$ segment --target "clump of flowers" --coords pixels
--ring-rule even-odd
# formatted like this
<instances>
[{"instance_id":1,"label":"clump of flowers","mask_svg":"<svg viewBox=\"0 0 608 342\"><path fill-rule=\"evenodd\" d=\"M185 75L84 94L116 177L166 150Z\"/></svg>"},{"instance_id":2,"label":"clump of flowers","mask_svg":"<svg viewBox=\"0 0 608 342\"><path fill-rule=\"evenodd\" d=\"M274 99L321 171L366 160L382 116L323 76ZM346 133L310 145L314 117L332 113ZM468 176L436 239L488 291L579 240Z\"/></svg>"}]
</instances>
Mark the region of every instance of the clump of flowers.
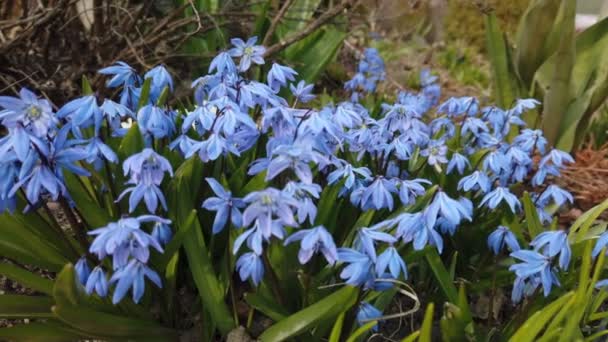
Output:
<instances>
[{"instance_id":1,"label":"clump of flowers","mask_svg":"<svg viewBox=\"0 0 608 342\"><path fill-rule=\"evenodd\" d=\"M376 49L366 49L355 77L344 85L351 99L314 109L313 86L297 79L297 72L290 67L274 63L268 69L265 82L247 78L249 68L264 66L263 51L254 38L245 41L234 38L232 50L220 53L212 60L208 74L192 82L195 106L186 109L168 106L163 98L175 88L168 70L159 65L142 76L122 61L99 72L109 77L107 87L119 89L117 101L89 95L73 100L54 112L49 104L24 88L20 98L0 97L0 120L10 132L0 140L0 168L4 176L0 184L0 208L15 211L18 194L23 193L28 202L27 211L44 204L45 198L62 199L74 206L64 179L64 171L84 176L104 170L117 207L128 203L128 208L105 226L87 232L93 239L87 249L101 262L91 272L85 257L77 262L78 278L88 292L104 297L113 291L112 301L117 304L131 288L134 302L143 297L145 278L162 287L161 278L148 264L152 250L161 253L173 234L166 201L166 181L174 175L172 166L197 157L205 164L220 163L233 174L233 165L245 165L242 171L250 178L260 178L264 185L238 197L225 179L207 177L206 182L212 191L195 206L214 219L203 227L209 235L237 229L238 235L231 243L231 252L238 257L234 265L241 279L258 287L269 274L267 254L270 245L298 246L297 258L301 264L311 263L316 257L339 270L329 282L342 282L365 289L381 290L391 286L384 279L408 280L408 268L403 258L404 248L445 250L450 236L458 235L460 227L482 224L491 211L516 220L522 217L521 185L532 184L531 196L541 222L552 222L551 210L573 202L572 195L550 182L572 159L567 153L549 148L540 130L527 129L521 114L539 104L536 100L522 99L508 109L482 105L475 97L451 98L440 104L440 87L427 69L421 73L421 91L400 92L394 101L382 104L379 110L366 109L359 101L363 96L372 96L384 76L384 64ZM545 297L558 282L558 271L569 268L570 248L564 231L546 231L530 241L531 250L520 249L525 237L515 235L506 224L498 222L487 232L489 249L497 255L508 249L519 262L509 268L516 274L512 299L517 302L542 286ZM340 209L358 213L375 213L368 224L351 233L350 238L338 237L327 222L319 221L321 195L329 188L337 189ZM107 142L124 136L135 128L141 135L145 148L121 160ZM370 304L363 303L357 318L362 321L382 314ZM102 263L111 256L111 263Z\"/></svg>"}]
</instances>

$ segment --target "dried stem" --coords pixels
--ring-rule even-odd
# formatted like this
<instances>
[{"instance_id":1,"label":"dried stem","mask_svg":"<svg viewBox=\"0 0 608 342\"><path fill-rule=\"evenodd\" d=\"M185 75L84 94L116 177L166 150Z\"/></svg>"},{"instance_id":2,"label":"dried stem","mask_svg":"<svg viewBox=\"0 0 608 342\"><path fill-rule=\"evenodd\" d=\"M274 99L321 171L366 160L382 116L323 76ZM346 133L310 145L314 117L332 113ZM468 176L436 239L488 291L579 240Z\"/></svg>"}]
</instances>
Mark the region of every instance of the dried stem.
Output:
<instances>
[{"instance_id":1,"label":"dried stem","mask_svg":"<svg viewBox=\"0 0 608 342\"><path fill-rule=\"evenodd\" d=\"M293 0L286 0L282 7L280 9L276 16L274 17L268 30L262 42L262 46L267 46L272 38L281 20L282 19L293 2Z\"/></svg>"}]
</instances>

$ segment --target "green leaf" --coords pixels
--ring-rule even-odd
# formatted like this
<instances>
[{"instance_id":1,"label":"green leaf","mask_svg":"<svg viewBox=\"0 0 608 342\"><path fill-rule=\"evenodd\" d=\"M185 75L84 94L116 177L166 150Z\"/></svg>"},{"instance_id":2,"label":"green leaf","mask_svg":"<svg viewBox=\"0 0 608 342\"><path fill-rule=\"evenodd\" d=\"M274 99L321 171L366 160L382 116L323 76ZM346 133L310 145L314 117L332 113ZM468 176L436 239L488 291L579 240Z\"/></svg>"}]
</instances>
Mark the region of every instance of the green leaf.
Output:
<instances>
[{"instance_id":1,"label":"green leaf","mask_svg":"<svg viewBox=\"0 0 608 342\"><path fill-rule=\"evenodd\" d=\"M345 314L343 311L338 317L331 331L329 339L329 342L339 342L343 327L345 318Z\"/></svg>"},{"instance_id":2,"label":"green leaf","mask_svg":"<svg viewBox=\"0 0 608 342\"><path fill-rule=\"evenodd\" d=\"M7 340L21 342L34 342L38 341L51 342L68 342L79 341L83 339L83 335L80 334L72 329L59 324L54 324L47 322L43 323L35 322L34 323L22 324L7 328L0 328L0 340Z\"/></svg>"},{"instance_id":3,"label":"green leaf","mask_svg":"<svg viewBox=\"0 0 608 342\"><path fill-rule=\"evenodd\" d=\"M435 277L438 282L440 287L443 291L447 299L452 303L458 303L458 292L451 279L450 274L444 265L442 261L435 248L431 248L425 255L426 259Z\"/></svg>"},{"instance_id":4,"label":"green leaf","mask_svg":"<svg viewBox=\"0 0 608 342\"><path fill-rule=\"evenodd\" d=\"M164 106L167 100L170 93L170 89L169 86L165 86L162 91L157 100L156 105L157 107L161 107Z\"/></svg>"},{"instance_id":5,"label":"green leaf","mask_svg":"<svg viewBox=\"0 0 608 342\"><path fill-rule=\"evenodd\" d=\"M225 335L235 327L235 323L224 300L225 293L216 276L211 259L209 258L208 251L201 230L196 210L192 210L185 223L185 224L178 229L186 229L190 231L189 237L184 240L184 247L192 275L205 309L208 310L219 329Z\"/></svg>"},{"instance_id":6,"label":"green leaf","mask_svg":"<svg viewBox=\"0 0 608 342\"><path fill-rule=\"evenodd\" d=\"M533 0L523 15L518 28L516 39L516 44L517 49L514 57L515 67L520 78L526 85L531 84L533 78L536 71L549 56L553 53L552 46L546 46L547 39L553 28L553 24L559 11L560 1L548 0Z\"/></svg>"},{"instance_id":7,"label":"green leaf","mask_svg":"<svg viewBox=\"0 0 608 342\"><path fill-rule=\"evenodd\" d=\"M362 336L368 332L378 324L377 321L372 321L363 325L354 331L345 342L353 342L357 341L358 338Z\"/></svg>"},{"instance_id":8,"label":"green leaf","mask_svg":"<svg viewBox=\"0 0 608 342\"><path fill-rule=\"evenodd\" d=\"M2 262L0 265L0 273L6 277L15 281L24 286L33 290L41 292L46 294L51 295L53 291L53 282L49 280L31 272L16 266L10 264L6 262Z\"/></svg>"},{"instance_id":9,"label":"green leaf","mask_svg":"<svg viewBox=\"0 0 608 342\"><path fill-rule=\"evenodd\" d=\"M349 309L355 304L358 293L358 289L346 285L345 287L337 291L321 300L290 316L278 322L266 330L258 339L263 342L269 342L284 341L300 334L306 331L310 331L314 326L323 321L332 320L341 313Z\"/></svg>"},{"instance_id":10,"label":"green leaf","mask_svg":"<svg viewBox=\"0 0 608 342\"><path fill-rule=\"evenodd\" d=\"M524 323L510 339L512 341L522 342L527 341L534 341L537 335L541 332L544 327L567 302L573 298L575 292L568 292L542 309L536 312L531 316Z\"/></svg>"},{"instance_id":11,"label":"green leaf","mask_svg":"<svg viewBox=\"0 0 608 342\"><path fill-rule=\"evenodd\" d=\"M58 305L53 307L52 311L60 320L69 325L92 335L112 338L133 339L135 338L158 341L170 341L177 340L177 331L163 327L152 321L146 321L95 311L87 308Z\"/></svg>"},{"instance_id":12,"label":"green leaf","mask_svg":"<svg viewBox=\"0 0 608 342\"><path fill-rule=\"evenodd\" d=\"M314 83L325 69L329 63L333 60L344 41L346 37L346 32L337 29L330 26L320 29L319 33L314 33L310 36L294 45L288 52L290 55L289 59L295 66L300 78L305 80L310 83Z\"/></svg>"},{"instance_id":13,"label":"green leaf","mask_svg":"<svg viewBox=\"0 0 608 342\"><path fill-rule=\"evenodd\" d=\"M285 317L289 316L289 312L288 312L281 306L276 303L272 302L264 297L257 293L245 293L245 301L251 306L265 315L269 317L275 321L279 321L284 319Z\"/></svg>"},{"instance_id":14,"label":"green leaf","mask_svg":"<svg viewBox=\"0 0 608 342\"><path fill-rule=\"evenodd\" d=\"M83 219L90 227L94 228L106 226L112 219L106 210L102 209L96 201L92 200L77 178L78 176L67 171L64 176L65 178L66 185L79 213Z\"/></svg>"},{"instance_id":15,"label":"green leaf","mask_svg":"<svg viewBox=\"0 0 608 342\"><path fill-rule=\"evenodd\" d=\"M502 108L508 108L514 99L512 82L513 76L510 71L510 65L509 56L507 50L507 43L503 33L500 29L495 14L492 12L485 16L486 35L487 49L493 76L494 92L494 96L498 105Z\"/></svg>"},{"instance_id":16,"label":"green leaf","mask_svg":"<svg viewBox=\"0 0 608 342\"><path fill-rule=\"evenodd\" d=\"M420 334L420 330L414 332L413 333L401 340L401 342L413 342L418 339L418 338Z\"/></svg>"},{"instance_id":17,"label":"green leaf","mask_svg":"<svg viewBox=\"0 0 608 342\"><path fill-rule=\"evenodd\" d=\"M528 192L525 192L522 199L524 211L525 213L526 223L530 237L533 238L544 231L542 224L538 216L535 205L534 205Z\"/></svg>"},{"instance_id":18,"label":"green leaf","mask_svg":"<svg viewBox=\"0 0 608 342\"><path fill-rule=\"evenodd\" d=\"M121 143L118 149L118 155L123 161L130 156L143 150L144 148L144 141L141 133L137 124L135 121L129 129L127 133L123 138Z\"/></svg>"},{"instance_id":19,"label":"green leaf","mask_svg":"<svg viewBox=\"0 0 608 342\"><path fill-rule=\"evenodd\" d=\"M328 219L335 208L339 192L343 185L343 182L339 182L339 183L326 187L321 194L317 207L318 211L315 221L315 225L323 225L328 226Z\"/></svg>"},{"instance_id":20,"label":"green leaf","mask_svg":"<svg viewBox=\"0 0 608 342\"><path fill-rule=\"evenodd\" d=\"M55 303L51 297L43 296L8 295L0 295L0 317L5 318L47 318L52 317L51 306Z\"/></svg>"},{"instance_id":21,"label":"green leaf","mask_svg":"<svg viewBox=\"0 0 608 342\"><path fill-rule=\"evenodd\" d=\"M58 274L53 287L53 297L58 305L71 306L76 306L81 304L80 295L74 266L71 263L64 266L63 270Z\"/></svg>"},{"instance_id":22,"label":"green leaf","mask_svg":"<svg viewBox=\"0 0 608 342\"><path fill-rule=\"evenodd\" d=\"M575 62L574 25L575 10L576 2L572 1L563 1L560 7L560 15L564 20L557 20L562 24L555 29L559 31L559 44L554 56L555 62L552 72L551 82L551 86L545 94L543 102L543 118L542 123L543 131L550 145L555 145L559 137L560 127L564 120L564 110L568 105L572 97L570 86L571 80L571 71Z\"/></svg>"},{"instance_id":23,"label":"green leaf","mask_svg":"<svg viewBox=\"0 0 608 342\"><path fill-rule=\"evenodd\" d=\"M141 109L144 106L149 102L150 91L151 87L152 79L150 77L145 79L143 84L142 87L140 96L137 108L137 110Z\"/></svg>"},{"instance_id":24,"label":"green leaf","mask_svg":"<svg viewBox=\"0 0 608 342\"><path fill-rule=\"evenodd\" d=\"M93 94L93 90L90 83L88 79L85 75L82 75L81 81L82 85L82 91L83 95L89 95Z\"/></svg>"},{"instance_id":25,"label":"green leaf","mask_svg":"<svg viewBox=\"0 0 608 342\"><path fill-rule=\"evenodd\" d=\"M434 303L429 303L426 310L420 331L418 342L431 342L432 340L433 315L434 311Z\"/></svg>"},{"instance_id":26,"label":"green leaf","mask_svg":"<svg viewBox=\"0 0 608 342\"><path fill-rule=\"evenodd\" d=\"M588 232L591 226L602 213L608 209L608 199L607 199L584 213L571 225L568 237L571 244L576 244L592 237L588 236Z\"/></svg>"}]
</instances>

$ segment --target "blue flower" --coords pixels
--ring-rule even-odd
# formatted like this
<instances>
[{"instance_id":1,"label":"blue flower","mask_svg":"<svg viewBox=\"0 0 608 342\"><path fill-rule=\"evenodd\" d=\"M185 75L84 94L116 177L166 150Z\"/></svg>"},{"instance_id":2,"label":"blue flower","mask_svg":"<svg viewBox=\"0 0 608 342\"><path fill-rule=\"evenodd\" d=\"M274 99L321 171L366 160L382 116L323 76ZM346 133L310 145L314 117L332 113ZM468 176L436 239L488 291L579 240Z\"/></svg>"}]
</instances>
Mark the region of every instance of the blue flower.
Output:
<instances>
[{"instance_id":1,"label":"blue flower","mask_svg":"<svg viewBox=\"0 0 608 342\"><path fill-rule=\"evenodd\" d=\"M366 167L355 167L345 162L345 163L329 174L327 178L328 184L332 185L336 183L339 179L344 179L344 186L346 189L350 189L356 184L354 183L358 181L357 177L363 180L368 180L371 176L371 171Z\"/></svg>"},{"instance_id":2,"label":"blue flower","mask_svg":"<svg viewBox=\"0 0 608 342\"><path fill-rule=\"evenodd\" d=\"M517 212L521 206L521 204L517 197L510 192L508 188L502 187L498 187L485 195L480 203L479 207L486 206L491 209L495 209L499 206L501 202L506 202L513 213L517 213Z\"/></svg>"},{"instance_id":3,"label":"blue flower","mask_svg":"<svg viewBox=\"0 0 608 342\"><path fill-rule=\"evenodd\" d=\"M535 148L542 154L544 154L547 141L544 137L542 131L538 130L525 129L521 131L521 133L513 139L513 144L520 147L520 148L529 153L533 152Z\"/></svg>"},{"instance_id":4,"label":"blue flower","mask_svg":"<svg viewBox=\"0 0 608 342\"><path fill-rule=\"evenodd\" d=\"M415 200L418 196L423 195L426 191L422 184L431 184L431 182L425 179L415 179L411 180L396 181L399 186L399 197L403 205L408 205L413 204Z\"/></svg>"},{"instance_id":5,"label":"blue flower","mask_svg":"<svg viewBox=\"0 0 608 342\"><path fill-rule=\"evenodd\" d=\"M133 68L126 63L121 61L117 61L114 65L100 69L98 73L106 75L112 75L114 76L105 83L108 88L115 88L120 86L135 85L139 84L142 81Z\"/></svg>"},{"instance_id":6,"label":"blue flower","mask_svg":"<svg viewBox=\"0 0 608 342\"><path fill-rule=\"evenodd\" d=\"M287 193L278 190L274 188L267 188L267 189L250 193L243 199L248 205L243 214L243 225L248 226L255 221L257 221L262 232L265 237L270 237L272 231L273 217L277 218L281 224L294 227L298 225L294 217L293 211L299 204L297 200Z\"/></svg>"},{"instance_id":7,"label":"blue flower","mask_svg":"<svg viewBox=\"0 0 608 342\"><path fill-rule=\"evenodd\" d=\"M250 278L256 287L261 283L264 275L264 267L263 262L261 256L251 252L243 254L236 262L236 267L239 273L240 277L242 281L245 281Z\"/></svg>"},{"instance_id":8,"label":"blue flower","mask_svg":"<svg viewBox=\"0 0 608 342\"><path fill-rule=\"evenodd\" d=\"M102 124L103 117L102 112L97 103L97 98L93 95L88 95L71 101L65 104L55 115L59 118L65 118L69 119L71 129L76 137L82 137L81 129L93 126L95 131L95 134L98 135Z\"/></svg>"},{"instance_id":9,"label":"blue flower","mask_svg":"<svg viewBox=\"0 0 608 342\"><path fill-rule=\"evenodd\" d=\"M87 162L95 165L95 169L98 170L102 167L103 160L106 160L112 163L117 163L118 159L117 155L112 151L110 147L103 143L101 139L96 137L90 139L88 143L85 147L86 152L88 156L86 159Z\"/></svg>"},{"instance_id":10,"label":"blue flower","mask_svg":"<svg viewBox=\"0 0 608 342\"><path fill-rule=\"evenodd\" d=\"M144 136L148 134L157 139L159 139L172 136L175 131L175 125L173 113L164 110L156 106L149 104L140 109L137 114L137 122L141 132Z\"/></svg>"},{"instance_id":11,"label":"blue flower","mask_svg":"<svg viewBox=\"0 0 608 342\"><path fill-rule=\"evenodd\" d=\"M108 280L106 275L101 266L96 266L91 273L87 280L85 284L85 290L88 295L91 295L94 291L101 297L105 297L108 292Z\"/></svg>"},{"instance_id":12,"label":"blue flower","mask_svg":"<svg viewBox=\"0 0 608 342\"><path fill-rule=\"evenodd\" d=\"M215 70L218 74L223 75L233 74L236 73L236 66L229 53L227 52L220 52L211 62L209 68L210 73Z\"/></svg>"},{"instance_id":13,"label":"blue flower","mask_svg":"<svg viewBox=\"0 0 608 342\"><path fill-rule=\"evenodd\" d=\"M154 225L151 235L154 239L160 243L160 244L165 245L170 242L172 237L172 233L171 228L170 228L168 223L160 221L156 222Z\"/></svg>"},{"instance_id":14,"label":"blue flower","mask_svg":"<svg viewBox=\"0 0 608 342\"><path fill-rule=\"evenodd\" d=\"M574 199L570 192L563 189L556 185L551 184L547 187L543 193L539 196L539 202L546 205L552 199L555 204L560 208L564 203L569 202L572 204L574 201Z\"/></svg>"},{"instance_id":15,"label":"blue flower","mask_svg":"<svg viewBox=\"0 0 608 342\"><path fill-rule=\"evenodd\" d=\"M312 84L308 84L302 79L295 87L292 83L290 86L290 89L292 93L298 101L302 103L306 103L310 101L316 97L312 93L314 85Z\"/></svg>"},{"instance_id":16,"label":"blue flower","mask_svg":"<svg viewBox=\"0 0 608 342\"><path fill-rule=\"evenodd\" d=\"M608 244L608 232L605 232L600 235L593 249L592 254L593 258L596 258L599 254L603 248L605 248Z\"/></svg>"},{"instance_id":17,"label":"blue flower","mask_svg":"<svg viewBox=\"0 0 608 342\"><path fill-rule=\"evenodd\" d=\"M230 191L226 191L219 182L212 178L206 178L206 180L217 197L209 197L203 202L202 207L208 210L217 212L215 218L212 229L212 233L216 234L223 230L229 218L234 226L238 228L242 226L242 215L240 209L245 208L245 203L242 199L233 197Z\"/></svg>"},{"instance_id":18,"label":"blue flower","mask_svg":"<svg viewBox=\"0 0 608 342\"><path fill-rule=\"evenodd\" d=\"M360 326L365 324L371 321L377 320L378 318L382 317L382 312L372 305L366 302L361 302L356 317L357 322ZM378 331L378 324L376 324L372 327L372 331Z\"/></svg>"},{"instance_id":19,"label":"blue flower","mask_svg":"<svg viewBox=\"0 0 608 342\"><path fill-rule=\"evenodd\" d=\"M74 267L77 277L79 281L82 285L85 285L90 274L90 270L86 257L82 256L77 262Z\"/></svg>"},{"instance_id":20,"label":"blue flower","mask_svg":"<svg viewBox=\"0 0 608 342\"><path fill-rule=\"evenodd\" d=\"M22 88L19 93L20 97L0 96L0 108L6 109L0 112L0 122L9 129L13 129L19 126L24 128L31 134L40 138L46 137L48 132L53 129L57 122L54 116L51 104L47 99L40 99L32 92L26 88Z\"/></svg>"},{"instance_id":21,"label":"blue flower","mask_svg":"<svg viewBox=\"0 0 608 342\"><path fill-rule=\"evenodd\" d=\"M269 72L268 71L267 82L268 84L273 91L278 91L281 87L286 85L288 81L294 81L297 74L296 71L289 67L280 65L276 63L273 64Z\"/></svg>"},{"instance_id":22,"label":"blue flower","mask_svg":"<svg viewBox=\"0 0 608 342\"><path fill-rule=\"evenodd\" d=\"M397 241L397 238L387 233L380 231L380 227L373 227L369 228L363 228L359 229L355 243L355 245L360 247L360 249L366 253L370 257L372 261L376 262L377 254L376 256L375 244L378 242L383 242L392 244Z\"/></svg>"},{"instance_id":23,"label":"blue flower","mask_svg":"<svg viewBox=\"0 0 608 342\"><path fill-rule=\"evenodd\" d=\"M550 161L555 167L560 168L564 167L565 163L574 163L574 159L566 152L556 149L552 149L546 156L541 159L540 166L546 165Z\"/></svg>"},{"instance_id":24,"label":"blue flower","mask_svg":"<svg viewBox=\"0 0 608 342\"><path fill-rule=\"evenodd\" d=\"M476 170L471 174L462 178L458 183L458 189L463 191L480 190L484 193L490 190L491 185L490 180L484 172Z\"/></svg>"},{"instance_id":25,"label":"blue flower","mask_svg":"<svg viewBox=\"0 0 608 342\"><path fill-rule=\"evenodd\" d=\"M338 248L338 256L340 262L348 263L348 265L341 271L340 276L341 279L345 279L347 284L357 286L365 285L367 287L371 287L374 280L373 267L373 263L368 255L350 248Z\"/></svg>"},{"instance_id":26,"label":"blue flower","mask_svg":"<svg viewBox=\"0 0 608 342\"><path fill-rule=\"evenodd\" d=\"M462 197L460 200L455 200L451 198L443 191L438 191L430 205L426 208L424 213L426 224L429 228L434 227L439 216L441 216L452 224L457 225L463 220L472 221L472 206L470 202Z\"/></svg>"},{"instance_id":27,"label":"blue flower","mask_svg":"<svg viewBox=\"0 0 608 342\"><path fill-rule=\"evenodd\" d=\"M166 86L170 91L174 91L173 85L173 81L171 76L163 65L159 65L145 73L144 78L145 79L151 78L150 95L150 102L155 102L161 94Z\"/></svg>"},{"instance_id":28,"label":"blue flower","mask_svg":"<svg viewBox=\"0 0 608 342\"><path fill-rule=\"evenodd\" d=\"M451 158L447 166L447 170L446 173L449 174L455 169L457 170L460 175L462 175L466 166L470 166L469 160L464 156L458 153L453 153Z\"/></svg>"},{"instance_id":29,"label":"blue flower","mask_svg":"<svg viewBox=\"0 0 608 342\"><path fill-rule=\"evenodd\" d=\"M513 292L523 292L523 288L525 285L525 280L532 281L532 282L539 281L543 287L545 297L549 295L551 289L554 284L559 285L556 277L552 269L549 257L535 251L525 250L520 250L511 253L510 255L514 258L521 260L522 262L510 266L509 270L514 271L517 277L514 287Z\"/></svg>"},{"instance_id":30,"label":"blue flower","mask_svg":"<svg viewBox=\"0 0 608 342\"><path fill-rule=\"evenodd\" d=\"M535 251L539 251L545 255L552 258L559 254L559 265L562 270L567 270L571 257L571 250L566 232L559 230L561 231L546 231L536 236L529 245L533 246Z\"/></svg>"},{"instance_id":31,"label":"blue flower","mask_svg":"<svg viewBox=\"0 0 608 342\"><path fill-rule=\"evenodd\" d=\"M263 55L266 50L263 46L255 45L257 41L257 37L251 37L245 42L239 38L235 38L231 39L231 43L234 47L228 53L233 57L240 57L239 71L243 72L248 70L250 67L252 62L259 65L265 64L264 63Z\"/></svg>"},{"instance_id":32,"label":"blue flower","mask_svg":"<svg viewBox=\"0 0 608 342\"><path fill-rule=\"evenodd\" d=\"M120 201L127 193L131 193L129 200L129 211L132 213L143 198L147 208L150 213L155 213L159 200L165 211L167 208L165 198L159 187L164 177L164 173L167 172L173 177L172 168L168 160L149 148L145 148L142 152L133 155L125 160L123 164L124 175L130 177L128 183L135 185L124 190L116 201Z\"/></svg>"},{"instance_id":33,"label":"blue flower","mask_svg":"<svg viewBox=\"0 0 608 342\"><path fill-rule=\"evenodd\" d=\"M362 187L360 197L359 199L357 195L351 196L351 201L355 200L353 204L359 204L363 210L367 210L371 209L378 210L385 208L392 210L394 205L392 194L397 192L397 188L394 181L382 177L378 177L366 187ZM353 194L357 194L354 191Z\"/></svg>"},{"instance_id":34,"label":"blue flower","mask_svg":"<svg viewBox=\"0 0 608 342\"><path fill-rule=\"evenodd\" d=\"M447 146L444 145L443 142L434 140L430 142L428 147L420 152L420 156L421 155L428 158L427 161L429 165L434 166L440 170L439 164L444 164L448 162L446 157L447 151Z\"/></svg>"},{"instance_id":35,"label":"blue flower","mask_svg":"<svg viewBox=\"0 0 608 342\"><path fill-rule=\"evenodd\" d=\"M535 108L541 103L537 100L532 98L527 98L529 99L519 99L517 100L515 105L510 111L514 112L516 115L520 115L529 110Z\"/></svg>"},{"instance_id":36,"label":"blue flower","mask_svg":"<svg viewBox=\"0 0 608 342\"><path fill-rule=\"evenodd\" d=\"M470 117L465 118L464 122L461 127L461 135L463 136L470 132L473 136L477 136L484 132L488 133L488 128L485 122L477 117Z\"/></svg>"},{"instance_id":37,"label":"blue flower","mask_svg":"<svg viewBox=\"0 0 608 342\"><path fill-rule=\"evenodd\" d=\"M267 168L266 182L267 181L271 180L287 169L292 169L301 182L308 184L312 184L313 175L309 164L314 163L325 162L325 157L319 153L312 150L312 148L303 144L299 145L282 145L278 147L272 152L272 156Z\"/></svg>"},{"instance_id":38,"label":"blue flower","mask_svg":"<svg viewBox=\"0 0 608 342\"><path fill-rule=\"evenodd\" d=\"M519 244L515 236L506 226L500 226L488 236L487 244L496 255L500 254L500 252L506 245L512 252L520 250Z\"/></svg>"},{"instance_id":39,"label":"blue flower","mask_svg":"<svg viewBox=\"0 0 608 342\"><path fill-rule=\"evenodd\" d=\"M308 218L310 224L314 223L317 213L317 209L312 199L313 198L318 199L322 188L316 184L297 183L292 181L286 185L283 191L286 192L294 198L299 201L297 212L298 223L302 224Z\"/></svg>"},{"instance_id":40,"label":"blue flower","mask_svg":"<svg viewBox=\"0 0 608 342\"><path fill-rule=\"evenodd\" d=\"M378 256L376 263L376 274L381 275L385 274L388 268L389 273L393 278L397 279L402 272L405 278L407 278L407 268L405 263L394 246L390 246Z\"/></svg>"},{"instance_id":41,"label":"blue flower","mask_svg":"<svg viewBox=\"0 0 608 342\"><path fill-rule=\"evenodd\" d=\"M330 265L334 265L338 258L338 253L335 244L331 235L324 226L319 226L309 229L299 230L291 235L285 240L284 245L287 245L295 241L301 241L300 245L300 249L298 254L298 258L301 264L305 264L310 260L312 256L320 251Z\"/></svg>"},{"instance_id":42,"label":"blue flower","mask_svg":"<svg viewBox=\"0 0 608 342\"><path fill-rule=\"evenodd\" d=\"M158 274L143 263L137 260L133 259L125 266L117 270L112 276L109 283L111 285L116 284L111 303L116 304L122 300L130 288L132 288L132 300L138 304L145 291L145 278L147 278L160 288L162 287L162 283Z\"/></svg>"}]
</instances>

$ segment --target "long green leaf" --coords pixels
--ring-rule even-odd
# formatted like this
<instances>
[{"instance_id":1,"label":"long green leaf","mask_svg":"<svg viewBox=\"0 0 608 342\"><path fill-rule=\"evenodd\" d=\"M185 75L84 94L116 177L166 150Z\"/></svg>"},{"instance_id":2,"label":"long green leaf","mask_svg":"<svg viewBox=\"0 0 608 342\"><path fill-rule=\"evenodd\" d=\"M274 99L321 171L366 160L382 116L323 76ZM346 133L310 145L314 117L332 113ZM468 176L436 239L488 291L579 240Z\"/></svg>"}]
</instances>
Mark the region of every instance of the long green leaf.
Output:
<instances>
[{"instance_id":1,"label":"long green leaf","mask_svg":"<svg viewBox=\"0 0 608 342\"><path fill-rule=\"evenodd\" d=\"M510 341L517 342L534 341L537 335L541 332L544 327L567 302L573 298L575 292L569 292L564 295L545 307L544 309L538 311L528 318L524 323L510 339Z\"/></svg>"},{"instance_id":2,"label":"long green leaf","mask_svg":"<svg viewBox=\"0 0 608 342\"><path fill-rule=\"evenodd\" d=\"M0 264L0 273L6 277L13 280L26 287L46 294L51 295L53 291L53 282L50 280L42 277L29 271L2 261Z\"/></svg>"},{"instance_id":3,"label":"long green leaf","mask_svg":"<svg viewBox=\"0 0 608 342\"><path fill-rule=\"evenodd\" d=\"M48 322L43 323L33 322L35 323L22 324L7 328L0 328L0 340L8 340L18 342L38 342L42 341L47 342L70 342L82 340L84 336L78 333L72 329L59 324L51 324Z\"/></svg>"},{"instance_id":4,"label":"long green leaf","mask_svg":"<svg viewBox=\"0 0 608 342\"><path fill-rule=\"evenodd\" d=\"M347 342L354 342L356 341L365 334L369 332L371 330L378 324L377 321L372 321L363 325L357 329L350 335L346 341Z\"/></svg>"},{"instance_id":5,"label":"long green leaf","mask_svg":"<svg viewBox=\"0 0 608 342\"><path fill-rule=\"evenodd\" d=\"M282 320L290 314L284 308L279 305L275 303L270 301L259 294L255 293L245 293L245 299L248 304L257 310L261 312L275 321L279 321Z\"/></svg>"},{"instance_id":6,"label":"long green leaf","mask_svg":"<svg viewBox=\"0 0 608 342\"><path fill-rule=\"evenodd\" d=\"M51 297L43 296L8 295L0 295L0 317L5 318L47 318L52 317L51 307L54 303L54 301Z\"/></svg>"},{"instance_id":7,"label":"long green leaf","mask_svg":"<svg viewBox=\"0 0 608 342\"><path fill-rule=\"evenodd\" d=\"M342 312L344 312L354 305L358 294L358 289L346 285L345 287L337 291L318 302L278 322L265 331L258 339L263 342L274 342L287 340L313 328L314 326L323 321L331 320Z\"/></svg>"},{"instance_id":8,"label":"long green leaf","mask_svg":"<svg viewBox=\"0 0 608 342\"><path fill-rule=\"evenodd\" d=\"M449 274L435 248L429 250L425 255L426 259L438 282L440 287L443 291L447 299L452 303L458 303L458 291L454 285Z\"/></svg>"},{"instance_id":9,"label":"long green leaf","mask_svg":"<svg viewBox=\"0 0 608 342\"><path fill-rule=\"evenodd\" d=\"M418 342L430 342L433 340L432 337L433 317L434 311L434 303L429 303L426 310L420 331Z\"/></svg>"},{"instance_id":10,"label":"long green leaf","mask_svg":"<svg viewBox=\"0 0 608 342\"><path fill-rule=\"evenodd\" d=\"M523 206L525 214L526 222L528 230L528 233L532 239L533 238L544 231L542 224L538 216L535 205L534 205L528 192L525 192L522 199Z\"/></svg>"},{"instance_id":11,"label":"long green leaf","mask_svg":"<svg viewBox=\"0 0 608 342\"><path fill-rule=\"evenodd\" d=\"M509 56L507 50L507 45L503 33L500 29L494 12L485 15L486 36L487 48L492 70L494 89L494 97L500 107L507 108L512 102L514 98L512 81L513 77L510 71L510 65Z\"/></svg>"},{"instance_id":12,"label":"long green leaf","mask_svg":"<svg viewBox=\"0 0 608 342\"><path fill-rule=\"evenodd\" d=\"M221 332L225 335L235 327L235 323L224 300L225 294L219 281L215 275L215 271L207 250L201 230L197 215L196 210L192 210L185 223L180 229L188 229L190 232L189 237L184 240L184 247L192 276L196 285L205 308L210 313ZM187 226L192 225L192 227Z\"/></svg>"}]
</instances>

